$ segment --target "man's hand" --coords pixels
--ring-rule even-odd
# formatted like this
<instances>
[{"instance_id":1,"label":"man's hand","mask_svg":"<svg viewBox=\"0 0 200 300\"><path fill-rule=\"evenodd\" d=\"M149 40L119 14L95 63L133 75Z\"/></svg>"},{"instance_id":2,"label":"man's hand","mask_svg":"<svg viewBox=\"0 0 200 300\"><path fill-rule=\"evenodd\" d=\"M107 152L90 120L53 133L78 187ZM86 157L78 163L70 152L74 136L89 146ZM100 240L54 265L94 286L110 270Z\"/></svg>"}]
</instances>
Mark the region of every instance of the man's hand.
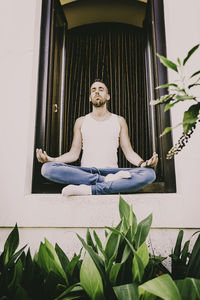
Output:
<instances>
[{"instance_id":1,"label":"man's hand","mask_svg":"<svg viewBox=\"0 0 200 300\"><path fill-rule=\"evenodd\" d=\"M152 168L156 166L158 162L158 154L155 152L154 152L152 157L148 160L142 163L141 166L142 167L152 167Z\"/></svg>"},{"instance_id":2,"label":"man's hand","mask_svg":"<svg viewBox=\"0 0 200 300\"><path fill-rule=\"evenodd\" d=\"M41 150L43 149L36 149L36 155L39 162L43 163L53 161L53 158L47 155L48 154L44 151Z\"/></svg>"}]
</instances>

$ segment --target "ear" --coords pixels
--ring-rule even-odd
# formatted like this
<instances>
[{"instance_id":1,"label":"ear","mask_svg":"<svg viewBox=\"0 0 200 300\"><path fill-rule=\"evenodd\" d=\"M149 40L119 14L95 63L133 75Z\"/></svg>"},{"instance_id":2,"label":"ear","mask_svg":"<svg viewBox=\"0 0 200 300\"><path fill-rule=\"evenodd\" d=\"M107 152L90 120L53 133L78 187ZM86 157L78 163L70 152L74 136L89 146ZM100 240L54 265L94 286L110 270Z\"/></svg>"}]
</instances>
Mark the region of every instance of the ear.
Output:
<instances>
[{"instance_id":1,"label":"ear","mask_svg":"<svg viewBox=\"0 0 200 300\"><path fill-rule=\"evenodd\" d=\"M91 102L91 94L89 97L89 102Z\"/></svg>"},{"instance_id":2,"label":"ear","mask_svg":"<svg viewBox=\"0 0 200 300\"><path fill-rule=\"evenodd\" d=\"M107 101L111 100L110 99L110 94L107 94Z\"/></svg>"}]
</instances>

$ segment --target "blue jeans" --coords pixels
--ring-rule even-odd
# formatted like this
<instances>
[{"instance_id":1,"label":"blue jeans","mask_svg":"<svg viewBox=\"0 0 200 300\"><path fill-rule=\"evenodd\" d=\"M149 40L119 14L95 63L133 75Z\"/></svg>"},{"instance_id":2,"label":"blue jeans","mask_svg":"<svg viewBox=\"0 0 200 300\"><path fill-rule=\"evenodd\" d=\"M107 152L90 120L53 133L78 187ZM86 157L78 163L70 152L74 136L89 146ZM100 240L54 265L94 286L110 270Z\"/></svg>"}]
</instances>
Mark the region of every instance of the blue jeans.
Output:
<instances>
[{"instance_id":1,"label":"blue jeans","mask_svg":"<svg viewBox=\"0 0 200 300\"><path fill-rule=\"evenodd\" d=\"M78 185L83 184L91 186L92 194L95 195L110 194L129 193L133 193L141 189L154 181L156 177L154 169L150 168L110 168L104 169L102 168L98 169L94 167L90 168L84 167L74 166L63 163L49 162L43 164L41 171L42 176L43 176L49 180L57 183L69 185L69 184ZM104 182L104 177L109 174L114 174L122 170L127 171L131 174L131 178L126 179L122 179L114 181Z\"/></svg>"}]
</instances>

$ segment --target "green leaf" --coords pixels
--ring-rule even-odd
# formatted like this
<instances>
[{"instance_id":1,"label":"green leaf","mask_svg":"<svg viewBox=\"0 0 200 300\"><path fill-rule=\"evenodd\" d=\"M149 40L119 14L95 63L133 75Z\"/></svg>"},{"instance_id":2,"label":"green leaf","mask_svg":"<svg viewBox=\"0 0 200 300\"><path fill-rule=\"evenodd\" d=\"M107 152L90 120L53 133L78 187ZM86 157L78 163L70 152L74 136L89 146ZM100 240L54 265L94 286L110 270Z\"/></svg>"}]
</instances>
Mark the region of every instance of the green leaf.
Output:
<instances>
[{"instance_id":1,"label":"green leaf","mask_svg":"<svg viewBox=\"0 0 200 300\"><path fill-rule=\"evenodd\" d=\"M177 65L173 62L169 60L165 57L158 54L156 55L159 57L160 61L164 66L169 68L177 72L178 72L178 70Z\"/></svg>"},{"instance_id":2,"label":"green leaf","mask_svg":"<svg viewBox=\"0 0 200 300\"><path fill-rule=\"evenodd\" d=\"M12 264L18 259L19 259L19 258L23 252L27 245L26 245L18 251L10 257L10 258L7 264L7 267L11 267Z\"/></svg>"},{"instance_id":3,"label":"green leaf","mask_svg":"<svg viewBox=\"0 0 200 300\"><path fill-rule=\"evenodd\" d=\"M189 259L187 271L186 276L197 278L200 278L200 235L199 235L195 243L193 248Z\"/></svg>"},{"instance_id":4,"label":"green leaf","mask_svg":"<svg viewBox=\"0 0 200 300\"><path fill-rule=\"evenodd\" d=\"M110 270L109 275L109 280L111 284L112 285L116 285L118 275L122 265L121 263L116 263L114 264L113 264Z\"/></svg>"},{"instance_id":5,"label":"green leaf","mask_svg":"<svg viewBox=\"0 0 200 300\"><path fill-rule=\"evenodd\" d=\"M55 259L56 264L59 265L60 268L62 268L60 261L56 252L54 248L49 241L45 238L45 244L44 244L49 251L49 252L51 255L53 259L54 261Z\"/></svg>"},{"instance_id":6,"label":"green leaf","mask_svg":"<svg viewBox=\"0 0 200 300\"><path fill-rule=\"evenodd\" d=\"M80 273L80 281L81 285L92 300L101 300L105 299L104 295L103 282L100 274L96 266L88 252L86 252L85 256L82 263Z\"/></svg>"},{"instance_id":7,"label":"green leaf","mask_svg":"<svg viewBox=\"0 0 200 300\"><path fill-rule=\"evenodd\" d=\"M174 255L178 258L180 257L181 253L181 246L183 238L183 234L184 234L183 230L180 230L178 234L178 235L175 246L174 251Z\"/></svg>"},{"instance_id":8,"label":"green leaf","mask_svg":"<svg viewBox=\"0 0 200 300\"><path fill-rule=\"evenodd\" d=\"M122 257L121 263L122 263L123 265L124 261L125 263L128 258L131 252L131 250L128 244L126 244L126 245L123 252Z\"/></svg>"},{"instance_id":9,"label":"green leaf","mask_svg":"<svg viewBox=\"0 0 200 300\"><path fill-rule=\"evenodd\" d=\"M79 255L76 255L76 253L68 264L66 270L66 274L69 274L67 275L73 278L73 275L76 268L80 261L81 254L81 250Z\"/></svg>"},{"instance_id":10,"label":"green leaf","mask_svg":"<svg viewBox=\"0 0 200 300\"><path fill-rule=\"evenodd\" d=\"M185 242L181 255L181 260L183 264L186 264L187 259L189 254L188 249L189 251L189 247L190 241L189 240Z\"/></svg>"},{"instance_id":11,"label":"green leaf","mask_svg":"<svg viewBox=\"0 0 200 300\"><path fill-rule=\"evenodd\" d=\"M83 239L77 234L77 236L81 242L83 246L87 251L91 257L98 270L103 281L104 283L105 281L104 265L103 261L99 255L93 250L91 246L87 245Z\"/></svg>"},{"instance_id":12,"label":"green leaf","mask_svg":"<svg viewBox=\"0 0 200 300\"><path fill-rule=\"evenodd\" d=\"M21 260L20 258L14 266L14 275L12 279L12 280L8 286L8 290L16 290L16 289L18 285L21 281L23 270L23 265Z\"/></svg>"},{"instance_id":13,"label":"green leaf","mask_svg":"<svg viewBox=\"0 0 200 300\"><path fill-rule=\"evenodd\" d=\"M196 104L195 104L191 106L190 107L186 112L185 110L183 121L183 129L185 134L190 130L191 130L194 125L196 122L198 118L200 107L200 103Z\"/></svg>"},{"instance_id":14,"label":"green leaf","mask_svg":"<svg viewBox=\"0 0 200 300\"><path fill-rule=\"evenodd\" d=\"M174 87L178 87L178 85L174 83L167 83L162 85L161 85L157 87L156 88L156 89L165 88L172 86Z\"/></svg>"},{"instance_id":15,"label":"green leaf","mask_svg":"<svg viewBox=\"0 0 200 300\"><path fill-rule=\"evenodd\" d=\"M56 242L55 249L56 253L58 257L62 267L66 274L68 263L69 265L69 260L67 256L59 246Z\"/></svg>"},{"instance_id":16,"label":"green leaf","mask_svg":"<svg viewBox=\"0 0 200 300\"><path fill-rule=\"evenodd\" d=\"M4 255L3 253L4 260L4 264L7 264L11 257L15 252L19 244L19 234L17 224L16 224L14 228L9 235L5 243L4 248Z\"/></svg>"},{"instance_id":17,"label":"green leaf","mask_svg":"<svg viewBox=\"0 0 200 300\"><path fill-rule=\"evenodd\" d=\"M197 71L190 76L190 78L192 78L199 74L200 74L200 70L198 71Z\"/></svg>"},{"instance_id":18,"label":"green leaf","mask_svg":"<svg viewBox=\"0 0 200 300\"><path fill-rule=\"evenodd\" d=\"M116 231L112 230L115 228L110 229L112 228L106 227L109 228L111 232L108 235L105 246L105 251L104 249L105 255L105 259L106 271L109 271L111 267L113 262L115 259L117 255L120 243L121 238L122 226L123 226L122 222L120 222L115 229L116 229Z\"/></svg>"},{"instance_id":19,"label":"green leaf","mask_svg":"<svg viewBox=\"0 0 200 300\"><path fill-rule=\"evenodd\" d=\"M134 283L130 283L132 284L127 284L119 286L113 287L113 288L118 300L139 300L138 289L137 285Z\"/></svg>"},{"instance_id":20,"label":"green leaf","mask_svg":"<svg viewBox=\"0 0 200 300\"><path fill-rule=\"evenodd\" d=\"M137 250L145 241L149 233L150 228L152 223L152 214L150 214L150 215L139 223L137 229L135 236L135 246Z\"/></svg>"},{"instance_id":21,"label":"green leaf","mask_svg":"<svg viewBox=\"0 0 200 300\"><path fill-rule=\"evenodd\" d=\"M94 229L93 234L94 238L99 249L104 256L105 254L105 253L100 239L95 230Z\"/></svg>"},{"instance_id":22,"label":"green leaf","mask_svg":"<svg viewBox=\"0 0 200 300\"><path fill-rule=\"evenodd\" d=\"M193 53L199 48L200 44L198 44L192 48L188 53L184 60L183 61L183 66L184 66Z\"/></svg>"},{"instance_id":23,"label":"green leaf","mask_svg":"<svg viewBox=\"0 0 200 300\"><path fill-rule=\"evenodd\" d=\"M178 289L176 285L172 279L168 274L166 274L146 282L143 284L139 286L139 293L142 293L141 289L142 290L144 290L164 300L181 300L181 297Z\"/></svg>"},{"instance_id":24,"label":"green leaf","mask_svg":"<svg viewBox=\"0 0 200 300\"><path fill-rule=\"evenodd\" d=\"M93 242L89 229L87 229L86 240L88 245L91 246L94 251L97 252L97 250Z\"/></svg>"},{"instance_id":25,"label":"green leaf","mask_svg":"<svg viewBox=\"0 0 200 300\"><path fill-rule=\"evenodd\" d=\"M191 88L196 86L200 86L200 83L196 83L189 85L188 88L191 89Z\"/></svg>"},{"instance_id":26,"label":"green leaf","mask_svg":"<svg viewBox=\"0 0 200 300\"><path fill-rule=\"evenodd\" d=\"M177 94L176 99L180 101L190 100L194 100L194 96L185 95L185 96L178 95Z\"/></svg>"},{"instance_id":27,"label":"green leaf","mask_svg":"<svg viewBox=\"0 0 200 300\"><path fill-rule=\"evenodd\" d=\"M158 99L150 101L150 105L156 105L164 103L168 103L172 100L174 100L174 98L175 94L166 94L168 95L164 95L162 96Z\"/></svg>"},{"instance_id":28,"label":"green leaf","mask_svg":"<svg viewBox=\"0 0 200 300\"><path fill-rule=\"evenodd\" d=\"M184 278L186 279L176 281L176 284L178 288L182 298L182 300L189 300L187 299L193 300L200 299L200 281L199 279L189 278Z\"/></svg>"},{"instance_id":29,"label":"green leaf","mask_svg":"<svg viewBox=\"0 0 200 300\"><path fill-rule=\"evenodd\" d=\"M58 258L58 256L55 260L54 256L50 250L46 245L46 244L41 243L40 246L38 253L38 257L37 262L41 269L45 271L48 275L51 272L53 272L61 278L64 279L67 284L68 284L68 281L65 273L61 266L60 262L58 263L57 264Z\"/></svg>"},{"instance_id":30,"label":"green leaf","mask_svg":"<svg viewBox=\"0 0 200 300\"><path fill-rule=\"evenodd\" d=\"M181 62L180 58L177 58L177 63L178 61L179 66L181 66Z\"/></svg>"},{"instance_id":31,"label":"green leaf","mask_svg":"<svg viewBox=\"0 0 200 300\"><path fill-rule=\"evenodd\" d=\"M149 261L149 252L145 242L138 248L137 252L136 250L136 255L134 255L132 267L133 281L135 281L139 283L141 283L144 273L144 271Z\"/></svg>"},{"instance_id":32,"label":"green leaf","mask_svg":"<svg viewBox=\"0 0 200 300\"><path fill-rule=\"evenodd\" d=\"M75 299L81 299L80 296L80 295L83 290L83 289L80 285L80 283L75 283L77 284L74 284L69 287L61 294L56 298L53 300L62 300L66 299L70 300ZM64 296L68 296L64 298L63 298ZM70 294L71 292L71 296ZM72 294L73 292L73 296ZM75 294L77 295L74 295Z\"/></svg>"},{"instance_id":33,"label":"green leaf","mask_svg":"<svg viewBox=\"0 0 200 300\"><path fill-rule=\"evenodd\" d=\"M165 112L169 110L170 109L180 101L178 100L176 101L171 103L167 103L165 106L164 110Z\"/></svg>"},{"instance_id":34,"label":"green leaf","mask_svg":"<svg viewBox=\"0 0 200 300\"><path fill-rule=\"evenodd\" d=\"M125 222L124 223L125 233L130 229L131 240L133 241L135 233L137 229L137 219L132 209L131 205L129 205L120 195L119 206L119 210L121 219Z\"/></svg>"}]
</instances>

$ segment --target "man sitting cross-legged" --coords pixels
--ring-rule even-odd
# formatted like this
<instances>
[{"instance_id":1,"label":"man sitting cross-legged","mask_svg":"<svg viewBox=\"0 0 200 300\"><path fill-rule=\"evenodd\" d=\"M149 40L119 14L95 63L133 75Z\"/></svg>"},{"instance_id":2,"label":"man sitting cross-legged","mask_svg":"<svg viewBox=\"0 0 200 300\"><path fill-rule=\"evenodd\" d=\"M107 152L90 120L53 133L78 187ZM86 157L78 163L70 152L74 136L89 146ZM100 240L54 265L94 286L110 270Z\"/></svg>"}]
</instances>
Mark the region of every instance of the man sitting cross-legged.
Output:
<instances>
[{"instance_id":1,"label":"man sitting cross-legged","mask_svg":"<svg viewBox=\"0 0 200 300\"><path fill-rule=\"evenodd\" d=\"M158 160L158 156L155 152L149 160L145 161L133 150L130 141L127 124L124 118L108 111L107 107L107 103L110 99L107 87L102 81L98 80L91 85L90 92L90 100L92 104L92 112L77 119L74 126L74 135L70 151L58 157L50 157L46 152L41 149L36 149L37 158L39 162L44 163L41 170L42 175L46 178L57 183L66 184L62 191L62 195L66 196L73 195L90 195L134 193L155 180L155 172L153 168L157 165ZM133 164L133 168L118 168L117 152L119 145L128 161ZM79 159L81 148L83 151L81 162L81 166L73 166L69 164Z\"/></svg>"}]
</instances>

